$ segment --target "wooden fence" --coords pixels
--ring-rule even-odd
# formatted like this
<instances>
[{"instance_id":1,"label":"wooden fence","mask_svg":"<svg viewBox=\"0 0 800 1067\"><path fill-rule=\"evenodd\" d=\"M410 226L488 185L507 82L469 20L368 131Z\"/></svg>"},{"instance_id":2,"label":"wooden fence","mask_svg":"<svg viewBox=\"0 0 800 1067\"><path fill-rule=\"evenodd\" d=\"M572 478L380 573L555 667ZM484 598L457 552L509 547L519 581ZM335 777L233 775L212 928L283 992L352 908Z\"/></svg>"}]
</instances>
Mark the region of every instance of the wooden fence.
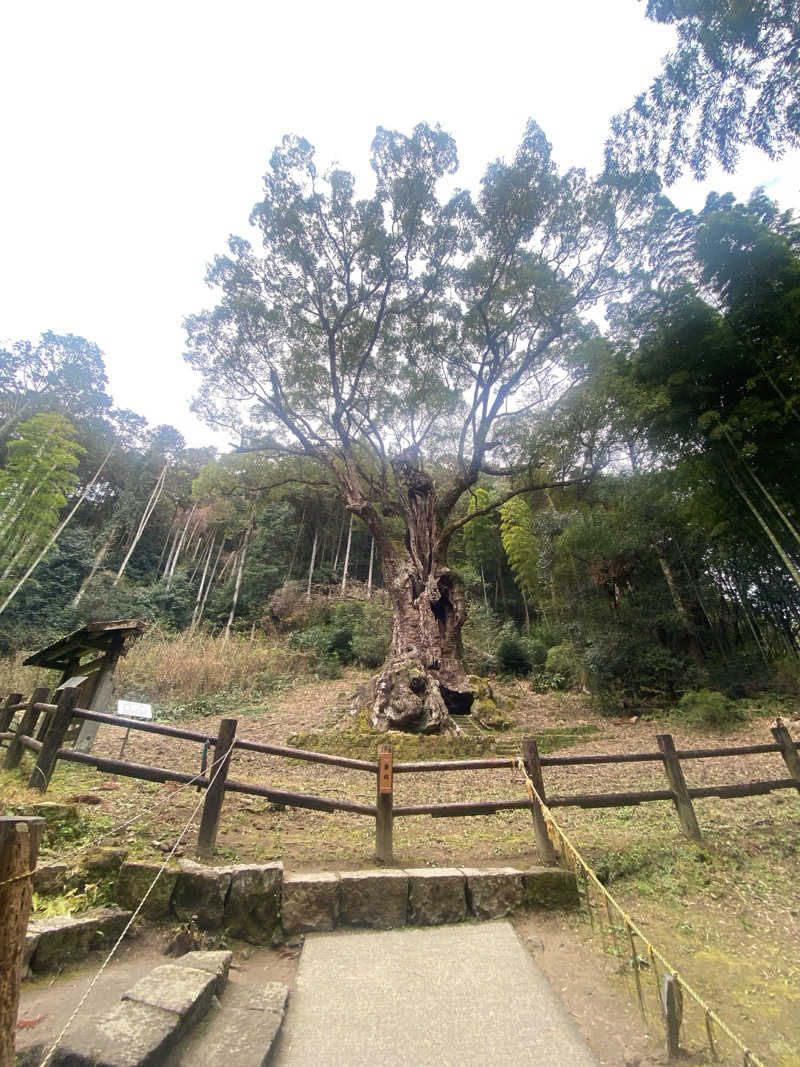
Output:
<instances>
[{"instance_id":1,"label":"wooden fence","mask_svg":"<svg viewBox=\"0 0 800 1067\"><path fill-rule=\"evenodd\" d=\"M411 805L394 805L394 776L399 774L511 769L521 764L515 757L394 763L390 745L380 746L377 761L362 760L237 738L237 719L222 719L216 735L164 724L99 713L77 707L77 688L62 687L57 704L47 703L48 690L38 688L27 702L18 694L11 694L0 709L0 742L6 742L5 769L17 767L25 750L37 754L28 786L45 793L57 761L74 762L105 772L149 781L191 784L207 789L196 851L204 859L212 856L226 791L263 797L276 804L327 812L343 811L376 819L376 858L391 864L393 818L415 815L446 817L482 815L508 810L528 809L532 812L537 848L542 863L557 862L536 796ZM685 834L698 841L702 836L691 800L706 797L728 798L753 796L791 787L800 790L800 757L796 743L779 719L772 729L775 742L757 745L677 750L671 734L658 735L658 751L618 754L540 756L535 738L522 740L521 761L537 792L550 808L573 806L592 808L627 806L656 801L673 801ZM231 758L237 749L364 772L377 778L375 805L277 789L229 777ZM173 769L84 753L63 746L70 724L87 720L126 730L140 731L202 744L201 774L195 775ZM664 768L668 788L660 790L558 795L547 795L543 776L546 768L659 761ZM743 756L779 752L791 777L720 785L687 787L681 763L695 759ZM210 767L205 764L209 747L215 750Z\"/></svg>"}]
</instances>

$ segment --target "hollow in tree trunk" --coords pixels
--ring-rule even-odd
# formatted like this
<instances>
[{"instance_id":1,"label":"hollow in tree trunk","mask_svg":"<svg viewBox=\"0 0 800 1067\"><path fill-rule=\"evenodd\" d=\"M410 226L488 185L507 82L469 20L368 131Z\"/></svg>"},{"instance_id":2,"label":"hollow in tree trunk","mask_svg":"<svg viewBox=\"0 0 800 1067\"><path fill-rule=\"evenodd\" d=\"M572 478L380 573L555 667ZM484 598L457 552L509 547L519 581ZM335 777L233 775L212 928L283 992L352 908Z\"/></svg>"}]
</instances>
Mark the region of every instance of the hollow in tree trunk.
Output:
<instances>
[{"instance_id":1,"label":"hollow in tree trunk","mask_svg":"<svg viewBox=\"0 0 800 1067\"><path fill-rule=\"evenodd\" d=\"M466 616L464 596L458 576L449 569L440 539L434 483L420 470L405 470L407 497L404 504L406 531L404 550L389 540L383 529L372 529L381 555L384 583L393 609L393 630L389 656L379 675L360 693L360 705L366 703L372 725L380 729L397 729L431 734L453 726L449 715L469 713L475 695L462 663L461 630Z\"/></svg>"}]
</instances>

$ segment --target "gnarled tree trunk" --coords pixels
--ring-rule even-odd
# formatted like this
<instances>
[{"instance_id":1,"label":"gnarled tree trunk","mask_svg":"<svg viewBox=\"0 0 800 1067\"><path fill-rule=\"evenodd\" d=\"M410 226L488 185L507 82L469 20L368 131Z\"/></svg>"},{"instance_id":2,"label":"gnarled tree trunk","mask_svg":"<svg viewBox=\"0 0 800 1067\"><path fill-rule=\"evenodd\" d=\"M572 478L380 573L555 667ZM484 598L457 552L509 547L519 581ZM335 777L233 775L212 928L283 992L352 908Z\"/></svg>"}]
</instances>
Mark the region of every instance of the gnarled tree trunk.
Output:
<instances>
[{"instance_id":1,"label":"gnarled tree trunk","mask_svg":"<svg viewBox=\"0 0 800 1067\"><path fill-rule=\"evenodd\" d=\"M361 704L366 699L372 724L380 729L398 729L426 733L436 732L451 726L449 715L469 712L474 694L462 663L461 629L466 617L463 589L456 575L448 568L440 537L435 488L431 479L420 470L406 468L403 479L408 490L404 516L407 530L403 550L389 540L383 530L373 530L381 554L384 582L393 610L393 631L389 657L377 678L361 693Z\"/></svg>"}]
</instances>

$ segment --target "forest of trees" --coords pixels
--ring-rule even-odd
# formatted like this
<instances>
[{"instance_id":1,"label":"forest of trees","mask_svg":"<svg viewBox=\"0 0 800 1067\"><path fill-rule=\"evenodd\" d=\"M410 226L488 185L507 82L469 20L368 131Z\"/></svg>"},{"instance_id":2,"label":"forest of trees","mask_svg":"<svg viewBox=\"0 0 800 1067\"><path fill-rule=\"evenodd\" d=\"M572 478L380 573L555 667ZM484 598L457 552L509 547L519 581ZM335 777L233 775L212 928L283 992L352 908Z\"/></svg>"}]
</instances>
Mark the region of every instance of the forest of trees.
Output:
<instances>
[{"instance_id":1,"label":"forest of trees","mask_svg":"<svg viewBox=\"0 0 800 1067\"><path fill-rule=\"evenodd\" d=\"M351 433L360 490L378 501L381 525L346 498L319 458L277 438L225 456L187 447L172 427L149 428L136 414L114 409L107 395L102 353L81 338L49 335L3 352L2 480L0 484L0 636L5 650L29 648L91 618L140 616L176 630L195 627L263 633L309 623L304 608L308 591L337 599L345 589L360 602L386 603L387 556L378 543L386 537L398 558L410 525L401 511L403 491L443 493L458 474L469 483L447 511L448 556L440 566L459 605L468 666L534 673L545 685L581 684L618 704L677 699L687 687L741 685L797 659L800 597L797 442L800 299L800 230L761 194L745 204L714 196L697 216L676 212L663 200L654 205L651 267L646 278L608 302L606 333L576 316L559 336L558 351L537 366L534 401L527 391L501 439L495 430L479 465L458 453L453 421L476 408L463 382L445 396L420 387L435 371L420 358L405 387L418 390L416 438L393 417L398 448L382 469L362 424ZM502 310L485 297L486 279L494 268L484 259L479 278L469 277L480 313L502 335L477 353L479 388L489 382L489 351L510 353L524 330L528 289L519 300L505 282ZM328 618L304 639L330 670L346 653ZM359 658L374 667L382 661L387 632L373 618ZM449 359L446 339L438 338L427 351ZM459 353L478 351L475 340L458 337Z\"/></svg>"},{"instance_id":2,"label":"forest of trees","mask_svg":"<svg viewBox=\"0 0 800 1067\"><path fill-rule=\"evenodd\" d=\"M292 136L275 149L252 220L260 245L235 237L208 270L216 305L187 319L188 360L203 376L195 408L213 425L233 429L243 446L227 455L187 447L178 431L112 406L101 351L83 337L46 334L0 350L0 646L5 652L34 646L91 618L143 617L167 629L262 634L285 630L329 672L351 659L381 669L369 696L374 724L432 731L472 701L472 671L529 672L539 685L583 686L614 707L673 702L687 689L711 686L732 692L776 675L798 677L800 601L800 475L795 457L800 415L800 226L759 190L745 203L712 194L700 212L679 211L661 189L686 166L701 174L710 155L732 167L738 145L753 141L775 155L797 140L796 86L774 54L787 32L783 4L772 27L702 21L707 5L650 3L650 17L681 23L680 48L653 89L613 124L604 172L559 171L543 132L531 121L513 160L491 163L477 192L442 193L457 168L456 145L442 130L421 124L409 136L379 128L372 150L373 192L359 199L351 173L320 168L310 144ZM719 87L738 101L748 53L752 92L736 114L718 95L704 99L705 63L726 71Z\"/></svg>"}]
</instances>

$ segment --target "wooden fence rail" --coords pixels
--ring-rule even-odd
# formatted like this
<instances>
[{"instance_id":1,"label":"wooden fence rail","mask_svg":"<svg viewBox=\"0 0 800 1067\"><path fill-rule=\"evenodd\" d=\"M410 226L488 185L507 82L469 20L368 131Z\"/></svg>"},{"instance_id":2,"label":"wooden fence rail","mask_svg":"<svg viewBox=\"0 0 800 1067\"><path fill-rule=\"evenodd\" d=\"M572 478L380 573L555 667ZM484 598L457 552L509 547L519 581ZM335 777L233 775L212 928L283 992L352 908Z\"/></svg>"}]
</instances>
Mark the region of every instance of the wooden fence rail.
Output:
<instances>
[{"instance_id":1,"label":"wooden fence rail","mask_svg":"<svg viewBox=\"0 0 800 1067\"><path fill-rule=\"evenodd\" d=\"M514 769L521 761L512 757L393 763L390 746L381 746L377 761L360 760L236 737L236 720L223 718L218 735L163 724L104 714L76 707L77 690L62 686L57 704L47 702L48 690L37 689L27 702L17 693L10 694L0 708L0 741L8 742L4 767L15 768L26 750L37 754L29 785L44 792L58 760L82 764L99 771L147 781L192 784L206 791L197 854L209 859L213 850L226 792L263 797L277 805L362 815L376 819L376 856L384 863L392 863L392 830L394 817L429 815L433 817L476 816L516 810L532 811L538 855L544 864L557 862L539 805L533 796L422 804L394 805L393 776L397 774ZM552 808L572 806L587 809L638 805L658 801L673 801L685 834L700 841L701 833L692 802L699 798L732 798L762 795L789 787L800 791L800 742L794 741L780 719L772 729L774 743L677 750L670 734L658 735L659 751L541 757L535 739L522 739L523 769L542 799ZM272 788L228 777L230 762L237 749L369 773L378 779L375 805ZM203 758L201 774L80 752L63 745L71 722L81 720L203 744ZM669 788L606 793L546 794L543 772L544 768L656 762L664 768ZM698 759L734 757L779 752L791 777L705 786L688 786L683 775L682 762ZM206 754L211 746L215 752L210 768L206 768ZM22 715L14 728L14 718L21 711ZM44 719L36 733L40 715Z\"/></svg>"}]
</instances>

